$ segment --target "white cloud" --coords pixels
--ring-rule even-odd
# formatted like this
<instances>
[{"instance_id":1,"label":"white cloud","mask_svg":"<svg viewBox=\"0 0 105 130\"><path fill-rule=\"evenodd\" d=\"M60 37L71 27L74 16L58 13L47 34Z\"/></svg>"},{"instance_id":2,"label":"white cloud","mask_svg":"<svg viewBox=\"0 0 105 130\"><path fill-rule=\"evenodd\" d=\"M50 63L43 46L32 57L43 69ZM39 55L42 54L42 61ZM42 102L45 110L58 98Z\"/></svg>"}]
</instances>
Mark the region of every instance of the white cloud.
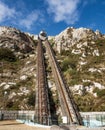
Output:
<instances>
[{"instance_id":1,"label":"white cloud","mask_svg":"<svg viewBox=\"0 0 105 130\"><path fill-rule=\"evenodd\" d=\"M14 16L16 12L14 8L10 8L5 4L1 2L0 3L0 22L6 21L6 20L11 18L14 17Z\"/></svg>"},{"instance_id":2,"label":"white cloud","mask_svg":"<svg viewBox=\"0 0 105 130\"><path fill-rule=\"evenodd\" d=\"M54 15L54 21L57 22L64 21L68 24L74 24L77 20L78 22L79 17L79 13L77 9L78 5L79 4L81 0L46 0L46 1L48 4L48 11L49 13Z\"/></svg>"},{"instance_id":3,"label":"white cloud","mask_svg":"<svg viewBox=\"0 0 105 130\"><path fill-rule=\"evenodd\" d=\"M21 8L22 6L22 10L16 10L19 8L16 8L18 6L12 7L10 9L9 5L8 5L2 1L0 0L0 23L3 24L5 22L9 25L15 26L13 25L20 27L21 29L21 25L24 29L24 27L29 30L29 28L30 30L33 24L34 26L35 21L37 26L38 24L43 22L44 21L43 14L41 14L38 10L34 10L30 12L25 7L24 3L22 3Z\"/></svg>"},{"instance_id":4,"label":"white cloud","mask_svg":"<svg viewBox=\"0 0 105 130\"><path fill-rule=\"evenodd\" d=\"M28 29L30 29L33 24L38 21L40 16L40 12L39 12L35 10L33 11L29 14L27 16L25 19L21 19L20 21L20 25L21 25L27 28Z\"/></svg>"}]
</instances>

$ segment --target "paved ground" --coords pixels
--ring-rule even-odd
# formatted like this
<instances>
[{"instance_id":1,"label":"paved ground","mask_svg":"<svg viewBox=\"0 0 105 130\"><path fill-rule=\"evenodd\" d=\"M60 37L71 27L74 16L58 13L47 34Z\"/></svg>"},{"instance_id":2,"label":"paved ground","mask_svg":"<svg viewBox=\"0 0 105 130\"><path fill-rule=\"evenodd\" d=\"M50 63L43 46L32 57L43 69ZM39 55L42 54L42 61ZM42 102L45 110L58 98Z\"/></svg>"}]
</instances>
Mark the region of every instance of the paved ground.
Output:
<instances>
[{"instance_id":1,"label":"paved ground","mask_svg":"<svg viewBox=\"0 0 105 130\"><path fill-rule=\"evenodd\" d=\"M0 121L0 130L105 130L105 127L97 128L89 128L78 126L77 128L76 126L72 127L73 126L67 127L65 126L61 127L57 126L53 126L50 128L45 128L33 126L35 127L32 126L29 126L18 122L16 121Z\"/></svg>"},{"instance_id":2,"label":"paved ground","mask_svg":"<svg viewBox=\"0 0 105 130\"><path fill-rule=\"evenodd\" d=\"M23 124L16 121L0 121L0 130L50 130L50 128L46 128L38 127L34 126L34 127Z\"/></svg>"}]
</instances>

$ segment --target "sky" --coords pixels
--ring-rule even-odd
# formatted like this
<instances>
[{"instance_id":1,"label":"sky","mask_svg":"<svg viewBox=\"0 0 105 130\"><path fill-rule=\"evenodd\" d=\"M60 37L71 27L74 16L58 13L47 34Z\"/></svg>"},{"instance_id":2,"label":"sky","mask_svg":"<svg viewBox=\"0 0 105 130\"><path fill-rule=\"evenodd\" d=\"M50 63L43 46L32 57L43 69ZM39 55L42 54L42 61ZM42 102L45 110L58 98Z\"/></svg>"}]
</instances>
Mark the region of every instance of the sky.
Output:
<instances>
[{"instance_id":1,"label":"sky","mask_svg":"<svg viewBox=\"0 0 105 130\"><path fill-rule=\"evenodd\" d=\"M0 26L9 26L14 27L24 32L29 32L29 33L37 35L41 30L45 30L49 36L54 36L58 34L62 31L68 27L81 28L79 27L89 28L95 31L95 30L99 30L102 34L105 34L105 0L0 0Z\"/></svg>"}]
</instances>

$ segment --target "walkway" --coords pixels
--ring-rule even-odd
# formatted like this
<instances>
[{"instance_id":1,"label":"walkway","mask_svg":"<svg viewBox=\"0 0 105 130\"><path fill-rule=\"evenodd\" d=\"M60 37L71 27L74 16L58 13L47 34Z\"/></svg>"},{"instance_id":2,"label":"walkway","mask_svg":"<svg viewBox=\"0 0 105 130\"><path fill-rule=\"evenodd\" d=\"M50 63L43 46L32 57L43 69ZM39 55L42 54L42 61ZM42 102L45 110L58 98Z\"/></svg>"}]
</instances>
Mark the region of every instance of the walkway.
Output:
<instances>
[{"instance_id":1,"label":"walkway","mask_svg":"<svg viewBox=\"0 0 105 130\"><path fill-rule=\"evenodd\" d=\"M33 126L35 127L32 126L29 126L18 122L14 120L12 121L0 121L0 130L50 130L50 128L45 128Z\"/></svg>"}]
</instances>

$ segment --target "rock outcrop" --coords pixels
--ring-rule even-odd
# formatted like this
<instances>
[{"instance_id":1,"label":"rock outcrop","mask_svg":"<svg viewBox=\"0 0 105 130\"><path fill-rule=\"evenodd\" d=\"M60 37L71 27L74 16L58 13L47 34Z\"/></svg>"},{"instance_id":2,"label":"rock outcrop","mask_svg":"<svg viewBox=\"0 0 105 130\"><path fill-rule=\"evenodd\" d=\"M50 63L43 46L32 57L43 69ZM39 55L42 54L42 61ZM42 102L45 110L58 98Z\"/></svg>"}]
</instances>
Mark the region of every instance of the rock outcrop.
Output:
<instances>
[{"instance_id":1,"label":"rock outcrop","mask_svg":"<svg viewBox=\"0 0 105 130\"><path fill-rule=\"evenodd\" d=\"M84 40L84 42L87 41L93 40L93 41L98 39L98 38L102 37L102 35L97 29L95 33L93 30L85 28L78 28L76 29L72 27L70 28L68 28L66 29L56 36L55 36L54 40L55 42L55 48L59 53L63 50L69 50L70 47L78 43L82 43Z\"/></svg>"},{"instance_id":2,"label":"rock outcrop","mask_svg":"<svg viewBox=\"0 0 105 130\"><path fill-rule=\"evenodd\" d=\"M0 109L4 109L4 105L2 101L4 97L6 98L6 102L5 107L8 109L16 110L17 109L29 109L34 108L34 103L33 106L28 104L28 100L30 100L31 96L35 95L35 92L33 92L35 88L35 59L36 55L35 52L34 39L32 39L32 37L25 33L15 28L7 27L0 27L0 69ZM8 59L5 57L8 56ZM11 59L12 57L12 61ZM6 92L6 96L5 94Z\"/></svg>"},{"instance_id":3,"label":"rock outcrop","mask_svg":"<svg viewBox=\"0 0 105 130\"><path fill-rule=\"evenodd\" d=\"M105 58L105 35L101 34L98 30L94 31L90 29L86 28L75 28L71 27L66 29L56 36L54 37L49 36L48 38L55 50L56 56L61 66L61 69L64 74L66 80L70 89L72 89L74 95L76 95L76 100L82 111L84 109L91 111L96 110L100 110L98 111L104 110L105 106L104 100L105 90L105 62L104 64ZM0 27L0 48L7 48L13 52L18 60L12 61L14 62L2 60L0 62L0 108L3 109L3 105L2 100L6 91L8 98L6 102L7 107L14 110L19 109L34 109L34 103L30 105L30 100L34 102L35 96L36 74L36 57L37 35L32 35L28 33L24 33L14 28L8 27ZM53 96L56 103L57 103L57 93L51 70L50 65L47 66L48 76L48 84ZM48 60L46 55L46 63L49 64ZM99 108L95 106L100 102ZM92 102L93 108L92 110L91 103ZM84 100L88 100L87 102Z\"/></svg>"},{"instance_id":4,"label":"rock outcrop","mask_svg":"<svg viewBox=\"0 0 105 130\"><path fill-rule=\"evenodd\" d=\"M32 51L33 49L33 39L24 33L19 30L18 30L14 28L8 27L3 27L5 26L1 27L0 28L0 47L3 48L8 48L16 52L17 50L17 52L28 53Z\"/></svg>"}]
</instances>

